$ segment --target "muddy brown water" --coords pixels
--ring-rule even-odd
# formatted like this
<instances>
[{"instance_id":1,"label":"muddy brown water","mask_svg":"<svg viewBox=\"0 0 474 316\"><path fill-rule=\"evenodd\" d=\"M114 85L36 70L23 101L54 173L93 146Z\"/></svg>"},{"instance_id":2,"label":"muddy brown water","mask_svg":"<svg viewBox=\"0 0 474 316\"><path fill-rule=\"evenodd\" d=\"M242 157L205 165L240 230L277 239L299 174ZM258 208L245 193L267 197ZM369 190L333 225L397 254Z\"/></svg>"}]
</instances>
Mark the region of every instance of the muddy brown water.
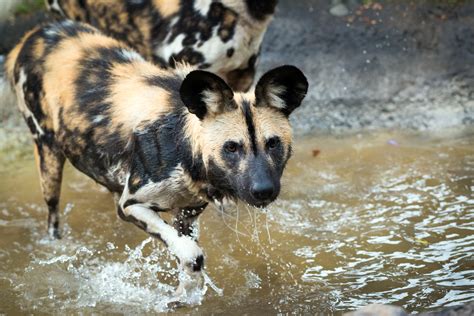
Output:
<instances>
[{"instance_id":1,"label":"muddy brown water","mask_svg":"<svg viewBox=\"0 0 474 316\"><path fill-rule=\"evenodd\" d=\"M371 303L397 304L414 313L474 300L474 129L433 135L423 133L377 132L347 136L315 136L295 140L295 153L286 171L281 198L265 211L243 207L226 209L224 213L213 207L207 208L200 221L201 244L207 257L206 270L215 285L224 290L222 297L209 288L199 305L177 309L179 313L217 314L308 313L338 314ZM117 219L110 195L70 166L66 167L61 204L63 240L52 241L45 237L46 208L42 201L32 153L23 148L19 153L3 152L0 161L0 312L9 314L24 313L101 313L140 314L166 311L165 301L176 282L175 261L160 244L132 225Z\"/></svg>"}]
</instances>

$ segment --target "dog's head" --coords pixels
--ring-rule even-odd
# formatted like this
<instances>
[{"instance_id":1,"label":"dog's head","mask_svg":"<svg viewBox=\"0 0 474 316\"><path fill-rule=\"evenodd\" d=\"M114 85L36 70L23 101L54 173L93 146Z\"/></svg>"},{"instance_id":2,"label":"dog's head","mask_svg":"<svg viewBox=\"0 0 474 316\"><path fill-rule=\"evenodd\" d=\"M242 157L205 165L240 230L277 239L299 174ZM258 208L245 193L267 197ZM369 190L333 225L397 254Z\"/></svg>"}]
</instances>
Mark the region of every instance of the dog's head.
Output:
<instances>
[{"instance_id":1,"label":"dog's head","mask_svg":"<svg viewBox=\"0 0 474 316\"><path fill-rule=\"evenodd\" d=\"M228 197L242 200L253 206L264 206L276 199L280 191L280 180L285 166L291 154L291 129L288 118L292 111L300 105L307 92L308 85L307 80L301 71L293 66L283 66L265 73L257 84L254 93L234 94L230 87L219 77L211 73L199 70L193 71L186 76L180 88L181 97L188 110L199 118L201 127L200 141L203 160L206 168L207 177L211 185L221 194Z\"/></svg>"}]
</instances>

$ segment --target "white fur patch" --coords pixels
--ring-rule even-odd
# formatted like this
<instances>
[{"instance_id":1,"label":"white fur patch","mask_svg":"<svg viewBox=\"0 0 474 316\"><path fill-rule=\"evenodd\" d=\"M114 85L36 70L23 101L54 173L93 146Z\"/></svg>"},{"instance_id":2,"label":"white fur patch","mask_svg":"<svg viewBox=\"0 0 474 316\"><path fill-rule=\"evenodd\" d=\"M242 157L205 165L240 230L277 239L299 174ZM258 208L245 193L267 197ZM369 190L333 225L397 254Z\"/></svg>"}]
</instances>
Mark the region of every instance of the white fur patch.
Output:
<instances>
[{"instance_id":1,"label":"white fur patch","mask_svg":"<svg viewBox=\"0 0 474 316\"><path fill-rule=\"evenodd\" d=\"M27 76L23 68L20 71L19 79L15 86L15 90L17 95L18 105L19 108L23 115L24 115L25 119L31 118L40 136L44 134L43 130L36 119L33 114L27 106L25 101L25 97L23 87L25 83L27 80Z\"/></svg>"},{"instance_id":2,"label":"white fur patch","mask_svg":"<svg viewBox=\"0 0 474 316\"><path fill-rule=\"evenodd\" d=\"M126 49L121 49L120 53L121 53L123 57L131 61L144 61L143 57L141 55L134 51Z\"/></svg>"},{"instance_id":3,"label":"white fur patch","mask_svg":"<svg viewBox=\"0 0 474 316\"><path fill-rule=\"evenodd\" d=\"M49 5L49 1L45 1L46 6L49 11L56 12L62 15L63 16L67 16L64 13L57 0L55 0L50 4Z\"/></svg>"},{"instance_id":4,"label":"white fur patch","mask_svg":"<svg viewBox=\"0 0 474 316\"><path fill-rule=\"evenodd\" d=\"M219 107L221 107L222 98L220 94L220 93L208 90L204 90L202 93L202 98L207 107L207 109L211 112L216 114L220 112Z\"/></svg>"},{"instance_id":5,"label":"white fur patch","mask_svg":"<svg viewBox=\"0 0 474 316\"><path fill-rule=\"evenodd\" d=\"M161 219L157 213L140 204L135 204L127 207L124 211L125 215L132 216L136 219L147 224L147 232L154 234L159 234L161 238L167 245L169 250L180 259L181 263L192 263L198 257L203 255L202 249L198 245L192 238L184 235L180 236L176 230Z\"/></svg>"},{"instance_id":6,"label":"white fur patch","mask_svg":"<svg viewBox=\"0 0 474 316\"><path fill-rule=\"evenodd\" d=\"M184 34L179 34L171 43L162 45L158 47L155 51L156 55L161 57L162 58L166 61L168 61L172 54L176 54L180 52L183 48L182 42L184 39L186 35ZM168 37L167 37L163 43L167 43L168 39Z\"/></svg>"},{"instance_id":7,"label":"white fur patch","mask_svg":"<svg viewBox=\"0 0 474 316\"><path fill-rule=\"evenodd\" d=\"M239 69L247 67L250 57L257 54L264 35L268 25L271 19L261 22L250 18L243 2L235 0L227 0L222 3L239 14L234 34L232 38L224 43L218 33L219 27L214 27L210 38L203 42L197 41L191 48L204 56L204 60L201 64L208 64L211 65L205 69L223 76L230 70ZM159 45L155 46L154 54L168 62L173 54L179 54L184 48L182 42L186 35L180 33L171 43L167 43L172 35L170 31L164 41ZM201 15L206 16L209 10L212 0L198 0L194 2L194 7ZM180 18L176 17L170 22L169 30L173 28ZM227 52L230 48L234 48L234 53L231 58L227 57Z\"/></svg>"},{"instance_id":8,"label":"white fur patch","mask_svg":"<svg viewBox=\"0 0 474 316\"><path fill-rule=\"evenodd\" d=\"M93 123L99 123L106 118L105 117L104 115L96 115L93 120Z\"/></svg>"},{"instance_id":9,"label":"white fur patch","mask_svg":"<svg viewBox=\"0 0 474 316\"><path fill-rule=\"evenodd\" d=\"M201 15L206 16L210 8L210 5L212 1L208 0L195 0L194 3L194 9L200 13Z\"/></svg>"},{"instance_id":10,"label":"white fur patch","mask_svg":"<svg viewBox=\"0 0 474 316\"><path fill-rule=\"evenodd\" d=\"M108 171L108 178L112 180L113 181L118 181L119 184L123 186L125 186L125 182L127 177L125 169L123 167L121 162L120 162L115 165L111 167Z\"/></svg>"},{"instance_id":11,"label":"white fur patch","mask_svg":"<svg viewBox=\"0 0 474 316\"><path fill-rule=\"evenodd\" d=\"M269 84L269 85L266 92L267 93L270 104L269 105L279 109L284 109L286 106L286 104L283 99L282 99L278 96L280 95L286 91L286 88L282 86L278 86L273 84Z\"/></svg>"},{"instance_id":12,"label":"white fur patch","mask_svg":"<svg viewBox=\"0 0 474 316\"><path fill-rule=\"evenodd\" d=\"M130 175L127 176L124 190L119 202L121 206L129 199L133 198L142 201L149 201L157 203L162 209L172 209L185 206L178 203L184 201L187 203L202 203L202 199L198 196L201 189L200 185L194 182L191 177L183 168L179 163L170 174L169 177L159 182L150 182L141 187L134 194L130 194L128 186Z\"/></svg>"}]
</instances>

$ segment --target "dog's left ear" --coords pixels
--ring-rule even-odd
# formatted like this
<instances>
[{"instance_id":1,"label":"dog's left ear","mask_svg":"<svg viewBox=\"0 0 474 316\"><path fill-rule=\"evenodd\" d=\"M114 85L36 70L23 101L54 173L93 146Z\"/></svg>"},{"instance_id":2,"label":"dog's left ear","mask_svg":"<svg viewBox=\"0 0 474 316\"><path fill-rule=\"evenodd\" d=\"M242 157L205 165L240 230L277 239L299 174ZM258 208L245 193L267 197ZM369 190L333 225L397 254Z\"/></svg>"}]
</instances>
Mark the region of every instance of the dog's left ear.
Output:
<instances>
[{"instance_id":1,"label":"dog's left ear","mask_svg":"<svg viewBox=\"0 0 474 316\"><path fill-rule=\"evenodd\" d=\"M302 72L296 66L285 65L271 70L264 74L258 82L255 89L256 102L256 106L269 106L277 109L288 117L292 112L295 109L300 105L306 94L308 89L308 81Z\"/></svg>"},{"instance_id":2,"label":"dog's left ear","mask_svg":"<svg viewBox=\"0 0 474 316\"><path fill-rule=\"evenodd\" d=\"M189 73L182 82L180 89L180 95L183 102L187 107L189 111L197 116L202 120L204 117L216 115L224 112L233 110L237 108L233 98L234 95L232 90L223 79L212 73L200 70L196 70Z\"/></svg>"}]
</instances>

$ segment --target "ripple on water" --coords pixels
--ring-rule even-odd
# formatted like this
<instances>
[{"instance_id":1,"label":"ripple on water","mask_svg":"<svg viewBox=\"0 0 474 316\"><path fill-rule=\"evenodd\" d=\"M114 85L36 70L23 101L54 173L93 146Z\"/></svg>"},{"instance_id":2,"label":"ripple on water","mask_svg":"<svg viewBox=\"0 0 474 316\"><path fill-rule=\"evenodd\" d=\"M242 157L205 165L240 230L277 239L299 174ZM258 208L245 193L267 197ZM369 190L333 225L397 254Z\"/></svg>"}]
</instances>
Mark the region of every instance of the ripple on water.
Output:
<instances>
[{"instance_id":1,"label":"ripple on water","mask_svg":"<svg viewBox=\"0 0 474 316\"><path fill-rule=\"evenodd\" d=\"M223 297L209 290L205 296L201 293L192 299L196 306L183 312L268 314L283 313L313 314L347 310L371 303L390 303L404 306L411 312L474 301L474 137L444 139L423 135L381 134L357 137L310 138L296 142L294 158L290 161L284 181L282 196L264 213L242 207L222 214L211 208L204 213L201 222L201 242L206 254L206 269L224 291ZM60 311L67 313L148 313L165 311L177 278L176 264L159 243L153 242L135 228L116 219L110 197L77 173L67 168L62 196L66 210L62 211L63 240L54 242L44 237L46 215L39 189L31 185L37 181L34 163L31 159L4 173L8 184L0 192L0 292L11 303L7 306L0 304L0 310L8 312L49 313ZM316 158L311 155L315 147L322 151ZM396 139L397 146L386 145L388 139Z\"/></svg>"}]
</instances>

